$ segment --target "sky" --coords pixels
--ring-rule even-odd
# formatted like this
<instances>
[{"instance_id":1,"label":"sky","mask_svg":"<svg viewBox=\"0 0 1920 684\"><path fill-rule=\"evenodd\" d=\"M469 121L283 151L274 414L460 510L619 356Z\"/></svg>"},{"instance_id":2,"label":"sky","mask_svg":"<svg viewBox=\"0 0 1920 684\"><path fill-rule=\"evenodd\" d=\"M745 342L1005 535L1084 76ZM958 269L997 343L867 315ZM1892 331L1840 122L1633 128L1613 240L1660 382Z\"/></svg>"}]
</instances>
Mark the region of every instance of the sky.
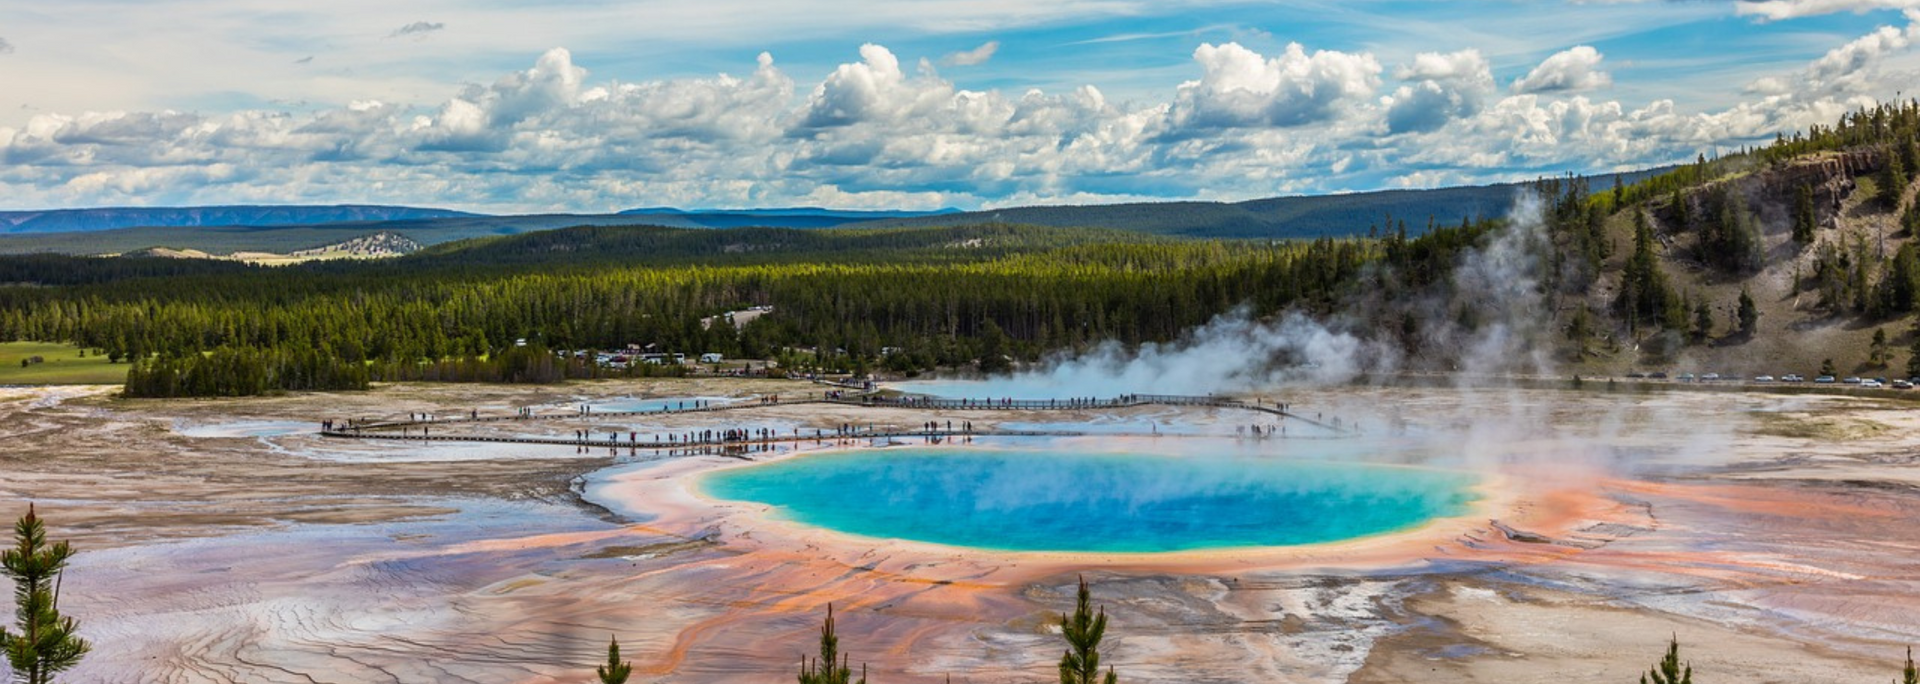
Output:
<instances>
[{"instance_id":1,"label":"sky","mask_svg":"<svg viewBox=\"0 0 1920 684\"><path fill-rule=\"evenodd\" d=\"M1279 2L1176 0L339 0L319 4L229 0L65 0L0 7L0 209L227 204L395 204L489 212L604 212L643 206L933 209L1180 199L1220 200L1501 182L1657 166L1764 142L1873 102L1907 98L1920 79L1920 0L1366 0Z\"/></svg>"}]
</instances>

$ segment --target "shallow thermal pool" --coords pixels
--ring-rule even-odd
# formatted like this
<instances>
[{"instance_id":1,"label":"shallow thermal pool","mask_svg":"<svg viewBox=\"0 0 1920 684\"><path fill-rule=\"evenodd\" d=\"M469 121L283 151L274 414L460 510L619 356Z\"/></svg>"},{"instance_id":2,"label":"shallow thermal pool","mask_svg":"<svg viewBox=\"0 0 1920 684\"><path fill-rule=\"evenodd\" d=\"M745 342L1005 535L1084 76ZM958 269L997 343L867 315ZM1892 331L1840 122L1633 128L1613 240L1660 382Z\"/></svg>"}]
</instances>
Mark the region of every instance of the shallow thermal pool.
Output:
<instances>
[{"instance_id":1,"label":"shallow thermal pool","mask_svg":"<svg viewBox=\"0 0 1920 684\"><path fill-rule=\"evenodd\" d=\"M183 436L199 438L226 438L277 437L305 433L318 433L321 423L310 421L242 420L232 422L191 424L176 422L173 431Z\"/></svg>"},{"instance_id":2,"label":"shallow thermal pool","mask_svg":"<svg viewBox=\"0 0 1920 684\"><path fill-rule=\"evenodd\" d=\"M1294 545L1343 540L1408 528L1434 518L1462 514L1474 500L1474 477L1459 472L1312 460L945 448L863 451L798 457L774 463L719 471L707 475L700 485L712 497L772 504L778 515L795 521L860 535L1012 551L1145 552Z\"/></svg>"},{"instance_id":3,"label":"shallow thermal pool","mask_svg":"<svg viewBox=\"0 0 1920 684\"><path fill-rule=\"evenodd\" d=\"M696 402L705 401L710 405L733 404L737 399L726 397L678 397L644 398L624 397L590 403L594 411L619 413L638 412L659 412L688 409L696 406Z\"/></svg>"}]
</instances>

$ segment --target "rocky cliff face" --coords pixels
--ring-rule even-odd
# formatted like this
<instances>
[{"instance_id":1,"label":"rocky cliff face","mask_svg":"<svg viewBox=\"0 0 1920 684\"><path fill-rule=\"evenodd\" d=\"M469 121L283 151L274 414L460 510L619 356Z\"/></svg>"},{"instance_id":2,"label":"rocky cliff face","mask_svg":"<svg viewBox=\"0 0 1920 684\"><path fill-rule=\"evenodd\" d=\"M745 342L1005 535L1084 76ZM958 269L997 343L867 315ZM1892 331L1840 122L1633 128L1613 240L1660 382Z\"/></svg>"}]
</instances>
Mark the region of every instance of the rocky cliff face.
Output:
<instances>
[{"instance_id":1,"label":"rocky cliff face","mask_svg":"<svg viewBox=\"0 0 1920 684\"><path fill-rule=\"evenodd\" d=\"M1883 151L1876 149L1862 149L1821 156L1795 162L1780 168L1764 171L1755 176L1755 190L1762 194L1777 197L1792 197L1797 188L1804 185L1812 186L1815 204L1823 213L1836 212L1856 187L1855 178L1878 172L1883 164Z\"/></svg>"},{"instance_id":2,"label":"rocky cliff face","mask_svg":"<svg viewBox=\"0 0 1920 684\"><path fill-rule=\"evenodd\" d=\"M1790 219L1787 214L1799 187L1809 185L1813 190L1813 198L1822 228L1837 228L1838 214L1844 203L1857 188L1857 178L1879 172L1886 156L1883 150L1869 148L1826 154L1794 161L1780 166L1760 169L1727 182L1736 183L1749 208L1770 225ZM1716 182L1687 191L1684 200L1694 221L1705 220L1717 207L1724 183ZM1661 211L1661 219L1673 229L1679 229L1676 212L1668 206Z\"/></svg>"}]
</instances>

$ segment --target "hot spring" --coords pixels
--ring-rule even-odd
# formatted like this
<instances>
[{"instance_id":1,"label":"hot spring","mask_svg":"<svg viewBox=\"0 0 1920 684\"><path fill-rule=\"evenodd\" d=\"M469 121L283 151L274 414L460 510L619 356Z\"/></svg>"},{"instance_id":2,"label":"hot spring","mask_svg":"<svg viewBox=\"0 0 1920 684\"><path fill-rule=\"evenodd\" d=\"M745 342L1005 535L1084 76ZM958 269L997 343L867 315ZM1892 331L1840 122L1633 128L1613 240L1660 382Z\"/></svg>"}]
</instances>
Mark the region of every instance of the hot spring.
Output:
<instances>
[{"instance_id":1,"label":"hot spring","mask_svg":"<svg viewBox=\"0 0 1920 684\"><path fill-rule=\"evenodd\" d=\"M1026 450L902 448L796 457L775 463L718 471L705 476L701 485L712 497L769 504L784 519L858 535L1007 551L1106 552L1142 553L1300 545L1344 540L1413 528L1428 520L1462 514L1475 499L1473 476L1456 472L1332 461L1242 457L1178 456Z\"/></svg>"}]
</instances>

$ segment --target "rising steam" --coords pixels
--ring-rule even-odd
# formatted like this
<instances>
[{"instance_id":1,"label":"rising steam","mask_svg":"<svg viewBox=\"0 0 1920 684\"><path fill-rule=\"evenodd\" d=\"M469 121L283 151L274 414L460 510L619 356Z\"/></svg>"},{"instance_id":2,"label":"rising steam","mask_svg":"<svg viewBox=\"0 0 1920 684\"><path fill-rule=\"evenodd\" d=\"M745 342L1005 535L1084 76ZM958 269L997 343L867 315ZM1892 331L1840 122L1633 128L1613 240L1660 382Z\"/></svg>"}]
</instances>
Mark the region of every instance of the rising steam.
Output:
<instances>
[{"instance_id":1,"label":"rising steam","mask_svg":"<svg viewBox=\"0 0 1920 684\"><path fill-rule=\"evenodd\" d=\"M1291 386L1324 386L1380 378L1406 370L1435 369L1474 375L1553 372L1550 350L1551 312L1540 287L1548 242L1539 198L1527 192L1517 197L1509 218L1481 248L1464 252L1449 284L1397 301L1365 301L1353 310L1321 318L1294 311L1259 320L1243 309L1224 314L1171 342L1132 348L1110 341L1081 354L1049 359L1039 367L969 385L965 393L971 396L1033 397L1110 396L1132 393L1185 394L1236 393ZM1381 321L1398 321L1404 312L1424 322L1418 346L1413 350L1379 332ZM907 383L903 390L931 389L922 383Z\"/></svg>"}]
</instances>

